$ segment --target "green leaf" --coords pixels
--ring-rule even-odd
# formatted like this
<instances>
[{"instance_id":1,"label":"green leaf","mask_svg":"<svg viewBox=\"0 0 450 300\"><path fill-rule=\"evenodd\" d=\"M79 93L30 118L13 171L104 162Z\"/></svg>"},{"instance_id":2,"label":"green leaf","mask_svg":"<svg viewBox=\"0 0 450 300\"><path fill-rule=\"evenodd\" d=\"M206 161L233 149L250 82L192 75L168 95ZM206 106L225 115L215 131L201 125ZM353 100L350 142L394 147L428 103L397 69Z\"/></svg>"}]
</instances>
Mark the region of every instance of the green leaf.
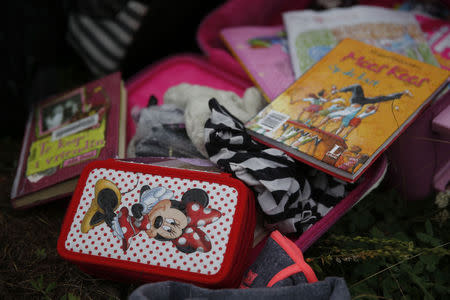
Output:
<instances>
[{"instance_id":1,"label":"green leaf","mask_svg":"<svg viewBox=\"0 0 450 300\"><path fill-rule=\"evenodd\" d=\"M413 268L411 267L412 266L406 263L404 263L400 265L400 270L403 272L408 273L413 272Z\"/></svg>"},{"instance_id":2,"label":"green leaf","mask_svg":"<svg viewBox=\"0 0 450 300\"><path fill-rule=\"evenodd\" d=\"M316 274L316 275L318 274L322 274L324 273L322 269L318 263L315 261L311 261L313 262L309 263L312 268Z\"/></svg>"},{"instance_id":3,"label":"green leaf","mask_svg":"<svg viewBox=\"0 0 450 300\"><path fill-rule=\"evenodd\" d=\"M375 226L370 230L371 235L374 237L379 238L383 238L385 237L384 233Z\"/></svg>"},{"instance_id":4,"label":"green leaf","mask_svg":"<svg viewBox=\"0 0 450 300\"><path fill-rule=\"evenodd\" d=\"M44 278L43 280L43 275L40 276L40 277L35 280L32 280L31 283L34 288L40 291L43 291L43 284Z\"/></svg>"},{"instance_id":5,"label":"green leaf","mask_svg":"<svg viewBox=\"0 0 450 300\"><path fill-rule=\"evenodd\" d=\"M391 292L394 292L397 287L396 287L395 283L395 279L391 277L386 277L381 283L381 284L383 291L383 296L387 298L392 298L392 296Z\"/></svg>"},{"instance_id":6,"label":"green leaf","mask_svg":"<svg viewBox=\"0 0 450 300\"><path fill-rule=\"evenodd\" d=\"M352 295L352 298L357 298L359 294L360 296L365 295L376 295L376 292L372 289L364 282L364 283L358 285L349 289ZM364 298L360 297L362 299L366 299L368 298Z\"/></svg>"},{"instance_id":7,"label":"green leaf","mask_svg":"<svg viewBox=\"0 0 450 300\"><path fill-rule=\"evenodd\" d=\"M414 265L413 272L415 274L421 274L423 272L424 268L424 263L420 260Z\"/></svg>"},{"instance_id":8,"label":"green leaf","mask_svg":"<svg viewBox=\"0 0 450 300\"><path fill-rule=\"evenodd\" d=\"M69 293L68 296L68 300L80 300L80 297L77 296L71 293Z\"/></svg>"},{"instance_id":9,"label":"green leaf","mask_svg":"<svg viewBox=\"0 0 450 300\"><path fill-rule=\"evenodd\" d=\"M401 232L397 232L392 235L393 238L403 241L409 241L411 240L405 233L400 231Z\"/></svg>"},{"instance_id":10,"label":"green leaf","mask_svg":"<svg viewBox=\"0 0 450 300\"><path fill-rule=\"evenodd\" d=\"M45 291L47 293L48 293L55 289L56 285L56 284L55 282L51 282L47 287Z\"/></svg>"},{"instance_id":11,"label":"green leaf","mask_svg":"<svg viewBox=\"0 0 450 300\"><path fill-rule=\"evenodd\" d=\"M379 270L378 266L374 263L370 262L365 262L357 265L353 270L355 275L370 275L378 271Z\"/></svg>"},{"instance_id":12,"label":"green leaf","mask_svg":"<svg viewBox=\"0 0 450 300\"><path fill-rule=\"evenodd\" d=\"M425 223L425 228L426 232L429 236L433 236L434 235L432 227L432 225L429 219L427 219Z\"/></svg>"},{"instance_id":13,"label":"green leaf","mask_svg":"<svg viewBox=\"0 0 450 300\"><path fill-rule=\"evenodd\" d=\"M434 298L427 290L424 284L424 283L421 278L410 272L408 272L408 274L413 282L421 289L424 294L424 299L434 299Z\"/></svg>"},{"instance_id":14,"label":"green leaf","mask_svg":"<svg viewBox=\"0 0 450 300\"><path fill-rule=\"evenodd\" d=\"M434 247L436 247L440 245L440 240L429 235L421 232L417 232L416 235L418 239L424 243L428 244Z\"/></svg>"},{"instance_id":15,"label":"green leaf","mask_svg":"<svg viewBox=\"0 0 450 300\"><path fill-rule=\"evenodd\" d=\"M444 286L439 284L436 284L435 283L434 288L439 294L443 295L450 294L450 287Z\"/></svg>"},{"instance_id":16,"label":"green leaf","mask_svg":"<svg viewBox=\"0 0 450 300\"><path fill-rule=\"evenodd\" d=\"M34 288L37 290L41 290L40 289L37 281L32 280L31 283L31 284L33 287Z\"/></svg>"},{"instance_id":17,"label":"green leaf","mask_svg":"<svg viewBox=\"0 0 450 300\"><path fill-rule=\"evenodd\" d=\"M426 270L430 272L434 272L436 269L436 265L434 264L430 264L426 265Z\"/></svg>"},{"instance_id":18,"label":"green leaf","mask_svg":"<svg viewBox=\"0 0 450 300\"><path fill-rule=\"evenodd\" d=\"M435 255L421 255L419 259L424 263L426 270L430 272L434 272L436 270L436 266L439 261L440 257Z\"/></svg>"}]
</instances>

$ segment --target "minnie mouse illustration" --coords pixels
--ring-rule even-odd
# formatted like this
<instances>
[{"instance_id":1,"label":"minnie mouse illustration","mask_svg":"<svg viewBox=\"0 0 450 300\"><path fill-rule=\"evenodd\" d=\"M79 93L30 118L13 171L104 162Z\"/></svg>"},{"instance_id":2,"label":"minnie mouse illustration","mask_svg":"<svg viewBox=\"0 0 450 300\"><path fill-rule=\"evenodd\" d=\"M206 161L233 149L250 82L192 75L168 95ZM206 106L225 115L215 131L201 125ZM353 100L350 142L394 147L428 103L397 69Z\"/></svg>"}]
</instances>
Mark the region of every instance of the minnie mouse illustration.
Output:
<instances>
[{"instance_id":1,"label":"minnie mouse illustration","mask_svg":"<svg viewBox=\"0 0 450 300\"><path fill-rule=\"evenodd\" d=\"M207 193L201 189L190 189L183 194L181 201L173 200L173 192L163 187L157 187L152 189L147 185L142 186L140 190L140 202L131 206L131 216L127 207L122 207L119 212L115 213L121 202L122 195L115 184L105 179L96 181L95 190L95 196L82 221L81 231L85 233L104 222L112 229L114 235L122 240L122 248L124 252L129 248L129 239L143 231L151 238L161 241L172 241L178 250L187 253L210 251L212 247L209 238L201 228L221 218L221 213L215 209L208 208L209 198Z\"/></svg>"}]
</instances>

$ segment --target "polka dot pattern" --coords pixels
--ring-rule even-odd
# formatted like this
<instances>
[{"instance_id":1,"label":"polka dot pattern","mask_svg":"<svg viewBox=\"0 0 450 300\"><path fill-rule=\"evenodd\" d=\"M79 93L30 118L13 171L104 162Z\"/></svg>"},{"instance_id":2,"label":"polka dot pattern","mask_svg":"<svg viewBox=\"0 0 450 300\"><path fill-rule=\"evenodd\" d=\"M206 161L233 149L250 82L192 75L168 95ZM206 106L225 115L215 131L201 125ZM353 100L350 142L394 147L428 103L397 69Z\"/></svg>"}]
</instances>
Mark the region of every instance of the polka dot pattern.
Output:
<instances>
[{"instance_id":1,"label":"polka dot pattern","mask_svg":"<svg viewBox=\"0 0 450 300\"><path fill-rule=\"evenodd\" d=\"M114 170L101 168L92 170L88 177L75 215L65 242L65 246L68 251L126 261L130 261L148 265L158 266L208 275L213 275L220 271L223 260L226 253L229 236L237 203L238 191L233 187L216 183L206 183L202 181L148 174ZM107 179L114 183L122 194L121 204L116 209L117 214L122 207L126 207L131 211L131 206L139 201L140 188L144 185L148 185L152 188L162 186L174 192L173 199L180 201L183 194L189 189L198 188L205 190L209 196L209 204L207 208L197 207L207 213L212 209L216 209L221 213L221 217L214 222L199 228L204 232L212 247L210 251L206 252L202 249L189 254L179 251L172 242L168 241L163 242L150 238L143 231L129 240L130 246L125 254L122 249L122 241L113 235L112 230L104 223L90 230L86 233L81 233L81 223L95 196L95 182L100 179ZM180 238L179 243L186 242Z\"/></svg>"}]
</instances>

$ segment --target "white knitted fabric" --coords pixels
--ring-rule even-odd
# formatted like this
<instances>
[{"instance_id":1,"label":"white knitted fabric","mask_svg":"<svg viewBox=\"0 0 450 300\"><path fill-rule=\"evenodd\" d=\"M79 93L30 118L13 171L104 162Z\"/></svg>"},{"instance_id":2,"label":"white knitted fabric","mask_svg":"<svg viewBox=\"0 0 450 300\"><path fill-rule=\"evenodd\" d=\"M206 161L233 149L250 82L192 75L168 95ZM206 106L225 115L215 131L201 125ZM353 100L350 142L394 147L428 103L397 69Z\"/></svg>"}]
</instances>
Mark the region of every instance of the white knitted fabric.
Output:
<instances>
[{"instance_id":1,"label":"white knitted fabric","mask_svg":"<svg viewBox=\"0 0 450 300\"><path fill-rule=\"evenodd\" d=\"M211 114L208 104L208 101L213 97L234 116L244 123L257 114L267 103L257 88L253 87L247 89L242 98L233 92L215 89L206 86L194 85L184 83L173 87L167 90L164 96L164 103L171 103L185 111L185 123L187 133L192 142L199 152L206 157L208 157L205 147L204 132L204 126Z\"/></svg>"}]
</instances>

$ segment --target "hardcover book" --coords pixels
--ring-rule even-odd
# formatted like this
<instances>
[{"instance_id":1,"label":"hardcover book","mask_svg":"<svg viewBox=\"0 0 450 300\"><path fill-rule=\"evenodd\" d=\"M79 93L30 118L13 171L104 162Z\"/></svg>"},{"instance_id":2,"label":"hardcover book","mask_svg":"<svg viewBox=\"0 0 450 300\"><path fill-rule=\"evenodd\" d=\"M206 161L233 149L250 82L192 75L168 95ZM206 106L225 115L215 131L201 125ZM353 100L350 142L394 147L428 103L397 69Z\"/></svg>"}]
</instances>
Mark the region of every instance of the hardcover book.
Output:
<instances>
[{"instance_id":1,"label":"hardcover book","mask_svg":"<svg viewBox=\"0 0 450 300\"><path fill-rule=\"evenodd\" d=\"M288 52L287 41L286 35L283 26L240 26L236 27L226 28L221 31L221 37L225 44L232 54L239 62L252 80L258 87L269 102L273 100L295 81Z\"/></svg>"},{"instance_id":2,"label":"hardcover book","mask_svg":"<svg viewBox=\"0 0 450 300\"><path fill-rule=\"evenodd\" d=\"M418 115L433 98L447 84L449 71L352 39L344 39L333 49L255 117L246 124L249 133L262 143L282 149L295 158L334 176L350 182L356 181L370 165L398 136Z\"/></svg>"},{"instance_id":3,"label":"hardcover book","mask_svg":"<svg viewBox=\"0 0 450 300\"><path fill-rule=\"evenodd\" d=\"M67 196L72 193L75 188L78 177L85 165L95 159L117 158L124 157L125 145L126 92L121 79L121 74L117 72L57 96L36 103L32 109L25 128L25 133L16 174L11 193L11 201L14 208L25 208Z\"/></svg>"},{"instance_id":4,"label":"hardcover book","mask_svg":"<svg viewBox=\"0 0 450 300\"><path fill-rule=\"evenodd\" d=\"M442 68L450 71L450 21L441 19L434 18L424 15L416 14L415 16L423 31L432 51Z\"/></svg>"},{"instance_id":5,"label":"hardcover book","mask_svg":"<svg viewBox=\"0 0 450 300\"><path fill-rule=\"evenodd\" d=\"M288 45L291 61L296 79L327 53L340 41L345 38L351 38L434 65L439 65L430 48L417 20L412 13L379 7L358 5L348 8L336 8L319 12L310 10L290 11L283 14L283 19L288 39Z\"/></svg>"}]
</instances>

